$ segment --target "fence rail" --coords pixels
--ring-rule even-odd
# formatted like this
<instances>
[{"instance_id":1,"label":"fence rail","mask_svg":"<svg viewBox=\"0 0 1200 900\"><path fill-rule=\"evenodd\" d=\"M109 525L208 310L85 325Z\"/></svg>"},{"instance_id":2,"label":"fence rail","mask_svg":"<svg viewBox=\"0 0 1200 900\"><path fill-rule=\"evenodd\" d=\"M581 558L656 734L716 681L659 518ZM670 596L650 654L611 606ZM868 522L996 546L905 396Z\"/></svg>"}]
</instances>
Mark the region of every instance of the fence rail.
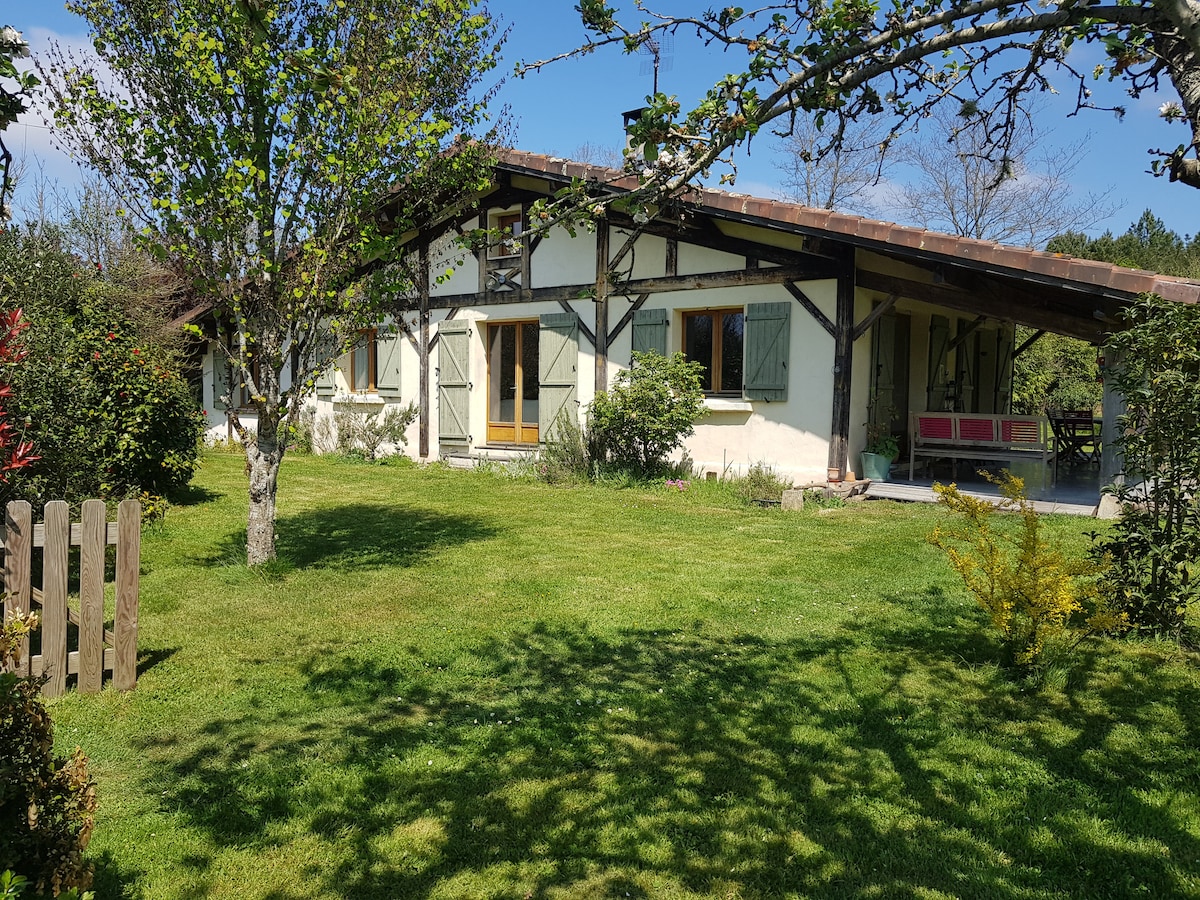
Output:
<instances>
[{"instance_id":1,"label":"fence rail","mask_svg":"<svg viewBox=\"0 0 1200 900\"><path fill-rule=\"evenodd\" d=\"M69 675L78 675L77 689L85 694L100 691L105 671L112 673L112 685L121 691L135 688L136 682L141 510L139 501L127 500L119 504L117 522L106 522L106 506L101 500L88 500L82 504L81 523L70 523L68 503L54 500L45 505L43 523L33 524L30 503L15 500L7 505L3 538L4 617L41 608L40 653L31 656L28 638L22 644L18 674L49 677L42 692L51 697L64 693ZM116 546L115 583L115 611L112 630L106 628L105 600L106 546ZM79 610L70 607L70 548L79 547ZM41 588L33 586L34 551L41 551ZM75 625L77 650L69 649L69 625Z\"/></svg>"}]
</instances>

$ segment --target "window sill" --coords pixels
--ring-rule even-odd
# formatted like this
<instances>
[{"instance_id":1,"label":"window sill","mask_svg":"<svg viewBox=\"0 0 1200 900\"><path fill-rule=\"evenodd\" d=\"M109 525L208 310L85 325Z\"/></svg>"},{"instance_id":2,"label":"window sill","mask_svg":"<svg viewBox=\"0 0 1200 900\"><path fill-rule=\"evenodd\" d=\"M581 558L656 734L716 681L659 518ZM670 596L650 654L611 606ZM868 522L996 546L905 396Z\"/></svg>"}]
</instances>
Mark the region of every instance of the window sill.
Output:
<instances>
[{"instance_id":1,"label":"window sill","mask_svg":"<svg viewBox=\"0 0 1200 900\"><path fill-rule=\"evenodd\" d=\"M753 407L751 401L736 397L725 397L713 396L704 398L704 407L711 412L753 412Z\"/></svg>"}]
</instances>

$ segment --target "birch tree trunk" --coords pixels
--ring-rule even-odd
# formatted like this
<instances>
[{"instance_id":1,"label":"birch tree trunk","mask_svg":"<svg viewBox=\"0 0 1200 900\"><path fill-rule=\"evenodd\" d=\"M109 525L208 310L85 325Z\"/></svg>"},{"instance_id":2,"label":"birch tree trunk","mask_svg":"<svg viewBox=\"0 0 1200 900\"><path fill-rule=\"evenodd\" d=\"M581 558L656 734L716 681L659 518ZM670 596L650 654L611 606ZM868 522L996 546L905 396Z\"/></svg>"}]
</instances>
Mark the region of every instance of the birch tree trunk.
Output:
<instances>
[{"instance_id":1,"label":"birch tree trunk","mask_svg":"<svg viewBox=\"0 0 1200 900\"><path fill-rule=\"evenodd\" d=\"M275 527L278 474L284 450L279 441L279 421L273 417L261 415L256 437L246 445L249 480L249 503L247 537L247 563L252 566L267 562L276 558Z\"/></svg>"}]
</instances>

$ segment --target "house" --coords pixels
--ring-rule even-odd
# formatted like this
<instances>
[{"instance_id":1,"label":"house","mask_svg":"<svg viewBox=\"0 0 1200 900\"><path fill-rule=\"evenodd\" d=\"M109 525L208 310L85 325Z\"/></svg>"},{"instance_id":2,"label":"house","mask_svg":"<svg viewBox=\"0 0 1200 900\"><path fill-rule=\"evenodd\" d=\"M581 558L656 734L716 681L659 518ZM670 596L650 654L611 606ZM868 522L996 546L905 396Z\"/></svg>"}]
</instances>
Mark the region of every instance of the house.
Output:
<instances>
[{"instance_id":1,"label":"house","mask_svg":"<svg viewBox=\"0 0 1200 900\"><path fill-rule=\"evenodd\" d=\"M1009 412L1014 358L1026 348L1014 345L1014 323L1101 343L1120 324L1122 308L1141 292L1153 291L1178 302L1200 302L1200 283L734 193L699 188L642 224L611 208L594 231L530 233L530 205L579 178L608 193L631 189L637 180L609 169L511 150L496 163L493 188L470 214L435 233L415 236L430 271L451 274L429 279L409 314L365 334L363 342L320 379L313 402L319 419L349 408L377 412L393 404L415 404L420 410L405 451L421 459L496 456L536 450L561 411L583 419L595 392L606 389L636 350L681 351L704 364L707 414L685 446L698 471L722 473L763 462L801 483L844 477L864 445L866 422L887 421L902 444L911 411ZM215 435L223 436L219 355L205 359L205 402ZM473 253L457 249L450 237L476 227L502 228L512 239Z\"/></svg>"}]
</instances>

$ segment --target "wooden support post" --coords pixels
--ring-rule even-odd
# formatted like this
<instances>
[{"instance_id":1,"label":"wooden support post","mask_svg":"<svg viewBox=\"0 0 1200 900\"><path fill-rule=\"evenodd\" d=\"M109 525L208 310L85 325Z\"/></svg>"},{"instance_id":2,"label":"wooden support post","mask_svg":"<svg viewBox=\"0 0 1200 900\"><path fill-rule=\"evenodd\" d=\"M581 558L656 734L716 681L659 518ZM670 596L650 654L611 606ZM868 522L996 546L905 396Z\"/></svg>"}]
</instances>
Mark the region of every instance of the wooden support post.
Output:
<instances>
[{"instance_id":1,"label":"wooden support post","mask_svg":"<svg viewBox=\"0 0 1200 900\"><path fill-rule=\"evenodd\" d=\"M1124 460L1116 441L1119 435L1118 418L1127 412L1125 399L1114 387L1115 377L1122 363L1120 357L1109 347L1105 347L1100 350L1104 358L1104 364L1102 372L1103 383L1101 433L1100 480L1101 486L1123 483Z\"/></svg>"},{"instance_id":2,"label":"wooden support post","mask_svg":"<svg viewBox=\"0 0 1200 900\"><path fill-rule=\"evenodd\" d=\"M607 390L608 339L608 304L609 286L608 282L609 260L609 226L606 219L602 218L597 224L596 237L596 272L594 301L595 305L595 391L599 393Z\"/></svg>"},{"instance_id":3,"label":"wooden support post","mask_svg":"<svg viewBox=\"0 0 1200 900\"><path fill-rule=\"evenodd\" d=\"M8 620L19 613L26 614L31 611L31 562L33 542L33 532L31 506L27 501L12 501L7 504L5 526L4 583L7 593L4 599L4 619ZM28 637L22 639L19 649L20 658L15 669L18 675L26 676L30 674L30 649Z\"/></svg>"},{"instance_id":4,"label":"wooden support post","mask_svg":"<svg viewBox=\"0 0 1200 900\"><path fill-rule=\"evenodd\" d=\"M678 242L675 238L666 240L665 276L673 277L678 275Z\"/></svg>"},{"instance_id":5,"label":"wooden support post","mask_svg":"<svg viewBox=\"0 0 1200 900\"><path fill-rule=\"evenodd\" d=\"M423 460L428 458L430 450L430 422L431 410L429 384L430 368L430 317L429 296L430 292L429 259L429 245L423 242L418 249L419 283L419 395L418 399L419 411L419 457Z\"/></svg>"},{"instance_id":6,"label":"wooden support post","mask_svg":"<svg viewBox=\"0 0 1200 900\"><path fill-rule=\"evenodd\" d=\"M523 203L521 207L521 225L520 256L521 263L520 270L520 287L525 288L532 287L531 264L531 256L534 248L529 241L528 205Z\"/></svg>"},{"instance_id":7,"label":"wooden support post","mask_svg":"<svg viewBox=\"0 0 1200 900\"><path fill-rule=\"evenodd\" d=\"M80 564L80 614L78 634L79 667L78 690L82 693L96 693L101 690L104 665L104 588L106 533L106 508L103 500L86 500L82 505Z\"/></svg>"},{"instance_id":8,"label":"wooden support post","mask_svg":"<svg viewBox=\"0 0 1200 900\"><path fill-rule=\"evenodd\" d=\"M830 475L836 473L839 480L844 479L848 470L849 428L851 396L851 382L853 359L855 281L854 250L848 248L845 252L843 273L837 279L837 304L834 336L835 346L833 373L832 422L828 461Z\"/></svg>"}]
</instances>

